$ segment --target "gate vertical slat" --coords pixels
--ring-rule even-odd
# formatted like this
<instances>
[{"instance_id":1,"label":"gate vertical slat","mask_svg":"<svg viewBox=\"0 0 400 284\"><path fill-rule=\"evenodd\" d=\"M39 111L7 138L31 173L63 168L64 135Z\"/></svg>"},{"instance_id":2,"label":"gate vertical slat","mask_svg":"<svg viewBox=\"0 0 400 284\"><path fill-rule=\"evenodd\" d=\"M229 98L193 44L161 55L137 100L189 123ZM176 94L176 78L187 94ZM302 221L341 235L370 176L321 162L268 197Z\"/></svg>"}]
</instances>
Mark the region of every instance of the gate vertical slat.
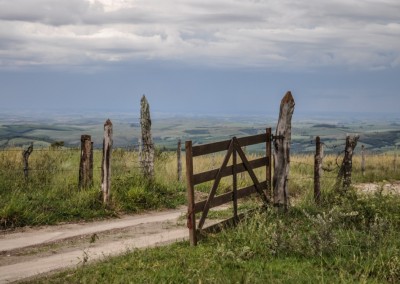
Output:
<instances>
[{"instance_id":1,"label":"gate vertical slat","mask_svg":"<svg viewBox=\"0 0 400 284\"><path fill-rule=\"evenodd\" d=\"M193 164L192 145L192 141L186 141L185 145L186 159L186 177L187 185L188 207L188 219L187 226L189 229L189 237L190 245L194 246L197 245L196 226L196 218L194 209L195 201L194 191L193 174Z\"/></svg>"},{"instance_id":2,"label":"gate vertical slat","mask_svg":"<svg viewBox=\"0 0 400 284\"><path fill-rule=\"evenodd\" d=\"M236 220L238 216L238 212L237 193L237 172L236 168L237 162L237 153L235 149L233 151L233 190L233 211L234 217Z\"/></svg>"}]
</instances>

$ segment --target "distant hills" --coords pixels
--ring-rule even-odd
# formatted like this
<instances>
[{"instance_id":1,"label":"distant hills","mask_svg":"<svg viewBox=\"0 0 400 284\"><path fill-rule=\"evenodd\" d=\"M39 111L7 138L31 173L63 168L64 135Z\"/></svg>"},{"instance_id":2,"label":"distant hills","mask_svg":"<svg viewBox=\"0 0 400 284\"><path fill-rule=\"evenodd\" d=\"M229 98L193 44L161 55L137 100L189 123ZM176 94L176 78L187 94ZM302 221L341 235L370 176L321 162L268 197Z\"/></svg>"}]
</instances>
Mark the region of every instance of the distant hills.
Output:
<instances>
[{"instance_id":1,"label":"distant hills","mask_svg":"<svg viewBox=\"0 0 400 284\"><path fill-rule=\"evenodd\" d=\"M33 142L36 147L48 147L53 143L62 141L66 147L80 147L80 136L84 134L92 135L95 147L101 147L102 143L104 121L108 118L112 120L114 127L114 147L132 147L137 146L140 135L140 123L139 118L128 114L110 114L105 118L103 114L77 115L59 115L55 114L43 116L36 114L31 116L27 113L10 115L0 115L0 148L19 147L24 147ZM295 116L293 120L292 151L298 153L314 151L313 141L316 136L320 136L323 142L327 145L326 151L334 151L343 144L347 133L356 133L360 135L359 143L365 145L369 151L381 152L392 151L396 145L400 145L400 123L393 120L380 119L364 121L354 117L347 121L333 117L317 118L300 117L300 119ZM270 117L254 116L218 116L166 116L161 118L153 118L152 128L154 140L157 146L170 150L174 150L178 139L185 140L191 140L196 144L201 144L228 139L233 136L241 137L261 133L268 127L275 128L276 120ZM262 151L262 145L248 151Z\"/></svg>"}]
</instances>

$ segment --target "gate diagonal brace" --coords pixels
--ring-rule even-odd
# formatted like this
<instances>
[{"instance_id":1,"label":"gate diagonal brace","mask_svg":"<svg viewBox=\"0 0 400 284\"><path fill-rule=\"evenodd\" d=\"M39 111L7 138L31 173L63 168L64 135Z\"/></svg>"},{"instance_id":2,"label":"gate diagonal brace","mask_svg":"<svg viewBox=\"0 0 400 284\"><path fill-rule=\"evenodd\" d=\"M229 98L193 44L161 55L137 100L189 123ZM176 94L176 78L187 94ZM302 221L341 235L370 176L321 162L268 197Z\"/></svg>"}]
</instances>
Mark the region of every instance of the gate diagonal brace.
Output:
<instances>
[{"instance_id":1,"label":"gate diagonal brace","mask_svg":"<svg viewBox=\"0 0 400 284\"><path fill-rule=\"evenodd\" d=\"M237 152L242 160L243 163L252 180L257 191L261 197L263 201L265 206L267 206L270 202L269 198L262 189L260 184L253 170L250 165L248 160L241 147L236 137L235 137L231 140L233 140L234 148Z\"/></svg>"},{"instance_id":2,"label":"gate diagonal brace","mask_svg":"<svg viewBox=\"0 0 400 284\"><path fill-rule=\"evenodd\" d=\"M233 138L230 143L229 147L223 162L220 168L214 181L214 183L207 200L203 210L203 213L200 219L198 227L201 230L205 222L205 220L209 211L211 203L214 197L219 184L222 177L222 171L227 165L230 159L230 157L233 151L234 147Z\"/></svg>"}]
</instances>

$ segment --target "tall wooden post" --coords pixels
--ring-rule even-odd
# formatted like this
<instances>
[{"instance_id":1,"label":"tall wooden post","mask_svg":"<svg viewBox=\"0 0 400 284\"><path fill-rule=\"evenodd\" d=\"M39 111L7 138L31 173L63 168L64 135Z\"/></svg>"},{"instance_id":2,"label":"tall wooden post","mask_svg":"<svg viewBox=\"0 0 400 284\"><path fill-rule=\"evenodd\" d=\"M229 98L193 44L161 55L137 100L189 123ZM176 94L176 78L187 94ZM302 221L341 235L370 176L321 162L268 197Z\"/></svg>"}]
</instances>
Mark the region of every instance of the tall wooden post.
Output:
<instances>
[{"instance_id":1,"label":"tall wooden post","mask_svg":"<svg viewBox=\"0 0 400 284\"><path fill-rule=\"evenodd\" d=\"M393 164L394 172L397 172L397 153L398 155L397 151L397 147L398 149L397 145L395 146L394 155Z\"/></svg>"},{"instance_id":2,"label":"tall wooden post","mask_svg":"<svg viewBox=\"0 0 400 284\"><path fill-rule=\"evenodd\" d=\"M365 147L363 144L361 147L361 167L362 175L365 176L366 165L365 152Z\"/></svg>"},{"instance_id":3,"label":"tall wooden post","mask_svg":"<svg viewBox=\"0 0 400 284\"><path fill-rule=\"evenodd\" d=\"M193 164L192 145L192 141L186 141L185 145L186 161L186 172L187 194L188 207L187 220L187 226L189 230L189 237L190 245L194 246L197 245L196 224L196 216L194 211L195 207L194 208L195 202L194 190L193 173Z\"/></svg>"},{"instance_id":4,"label":"tall wooden post","mask_svg":"<svg viewBox=\"0 0 400 284\"><path fill-rule=\"evenodd\" d=\"M177 180L180 181L181 181L182 177L182 169L181 152L181 139L178 140L177 149Z\"/></svg>"},{"instance_id":5,"label":"tall wooden post","mask_svg":"<svg viewBox=\"0 0 400 284\"><path fill-rule=\"evenodd\" d=\"M81 153L80 157L79 178L79 188L87 188L91 186L92 186L93 180L92 181L93 175L93 144L91 141L91 136L89 135L81 135Z\"/></svg>"},{"instance_id":6,"label":"tall wooden post","mask_svg":"<svg viewBox=\"0 0 400 284\"><path fill-rule=\"evenodd\" d=\"M94 162L94 158L93 147L94 143L92 140L91 144L90 157L90 167L89 178L91 182L90 181L90 186L93 186L93 174Z\"/></svg>"},{"instance_id":7,"label":"tall wooden post","mask_svg":"<svg viewBox=\"0 0 400 284\"><path fill-rule=\"evenodd\" d=\"M27 181L29 177L29 158L31 154L33 151L33 143L31 143L31 145L27 148L29 149L24 150L23 153L24 172L24 176Z\"/></svg>"},{"instance_id":8,"label":"tall wooden post","mask_svg":"<svg viewBox=\"0 0 400 284\"><path fill-rule=\"evenodd\" d=\"M343 190L347 190L350 186L351 185L352 163L352 159L355 147L356 147L359 137L358 135L354 136L349 136L349 134L346 138L346 140L345 155L337 177L337 182L336 187L339 191L341 189L340 184L343 179L342 188Z\"/></svg>"},{"instance_id":9,"label":"tall wooden post","mask_svg":"<svg viewBox=\"0 0 400 284\"><path fill-rule=\"evenodd\" d=\"M274 169L273 186L274 206L287 208L289 200L288 191L288 180L290 165L290 154L291 132L291 121L295 106L295 102L290 91L286 93L281 102L279 118L274 142Z\"/></svg>"},{"instance_id":10,"label":"tall wooden post","mask_svg":"<svg viewBox=\"0 0 400 284\"><path fill-rule=\"evenodd\" d=\"M151 132L151 122L149 104L145 96L143 94L141 101L141 118L140 123L141 121L142 145L142 167L143 173L146 178L152 179L154 176L154 147Z\"/></svg>"},{"instance_id":11,"label":"tall wooden post","mask_svg":"<svg viewBox=\"0 0 400 284\"><path fill-rule=\"evenodd\" d=\"M103 150L102 163L102 181L101 188L103 195L103 203L107 205L109 202L110 197L111 177L111 159L113 140L112 135L113 137L113 127L112 123L109 118L105 123L104 126Z\"/></svg>"},{"instance_id":12,"label":"tall wooden post","mask_svg":"<svg viewBox=\"0 0 400 284\"><path fill-rule=\"evenodd\" d=\"M321 143L320 138L318 135L316 138L316 152L314 162L314 199L316 204L320 204L321 191L320 180L320 176L322 168L322 158Z\"/></svg>"}]
</instances>

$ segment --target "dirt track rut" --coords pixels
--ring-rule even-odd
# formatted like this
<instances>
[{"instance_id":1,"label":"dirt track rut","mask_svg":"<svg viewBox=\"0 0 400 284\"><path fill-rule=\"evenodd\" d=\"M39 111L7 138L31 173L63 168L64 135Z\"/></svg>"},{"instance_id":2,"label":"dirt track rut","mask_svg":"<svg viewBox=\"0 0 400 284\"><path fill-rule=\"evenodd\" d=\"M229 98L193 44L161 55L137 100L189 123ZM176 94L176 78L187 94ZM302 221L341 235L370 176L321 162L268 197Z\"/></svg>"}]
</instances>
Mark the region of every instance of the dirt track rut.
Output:
<instances>
[{"instance_id":1,"label":"dirt track rut","mask_svg":"<svg viewBox=\"0 0 400 284\"><path fill-rule=\"evenodd\" d=\"M109 256L121 254L131 249L161 245L186 239L188 234L184 221L179 219L187 210L181 207L180 209L132 216L125 216L119 219L113 219L88 223L68 224L56 226L51 226L31 229L27 228L20 229L14 232L5 232L0 235L0 283L9 283L57 270L75 267L84 263L105 258Z\"/></svg>"}]
</instances>

